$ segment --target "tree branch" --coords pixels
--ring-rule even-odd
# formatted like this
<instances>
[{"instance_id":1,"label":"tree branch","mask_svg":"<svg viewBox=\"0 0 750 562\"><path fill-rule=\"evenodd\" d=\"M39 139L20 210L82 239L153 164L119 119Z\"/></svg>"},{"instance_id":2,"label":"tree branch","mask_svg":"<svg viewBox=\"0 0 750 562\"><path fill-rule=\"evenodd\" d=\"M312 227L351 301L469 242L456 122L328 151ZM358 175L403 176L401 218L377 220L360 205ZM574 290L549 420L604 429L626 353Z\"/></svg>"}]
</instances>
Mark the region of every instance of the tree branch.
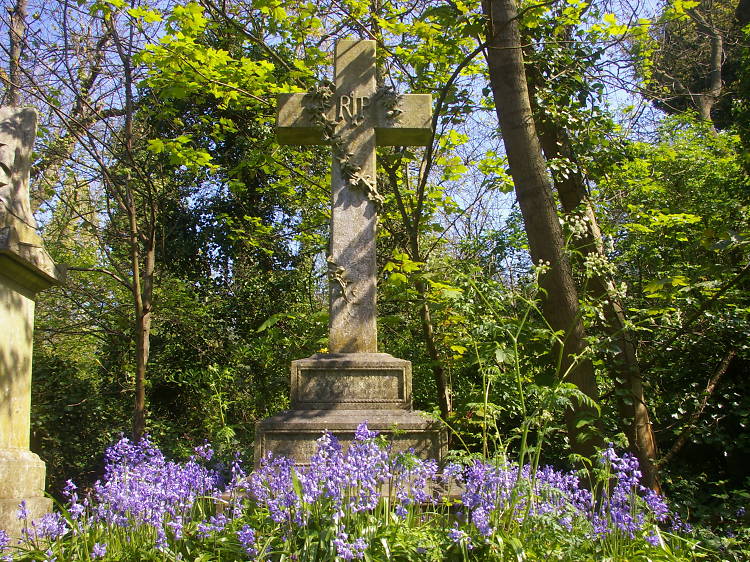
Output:
<instances>
[{"instance_id":1,"label":"tree branch","mask_svg":"<svg viewBox=\"0 0 750 562\"><path fill-rule=\"evenodd\" d=\"M676 332L665 342L660 344L661 349L667 349L681 336L685 334L690 326L699 319L704 312L725 293L740 281L750 270L750 262L731 279L724 283L712 297L701 305L685 322L680 329ZM642 366L641 371L645 371L653 366L654 359Z\"/></svg>"},{"instance_id":2,"label":"tree branch","mask_svg":"<svg viewBox=\"0 0 750 562\"><path fill-rule=\"evenodd\" d=\"M736 355L736 350L731 349L724 357L709 380L698 407L693 413L682 431L675 442L667 453L657 462L657 466L661 467L669 462L683 447L687 442L690 435L696 426L697 422L703 413L707 405L709 399L717 387L720 380L727 371L731 362Z\"/></svg>"},{"instance_id":3,"label":"tree branch","mask_svg":"<svg viewBox=\"0 0 750 562\"><path fill-rule=\"evenodd\" d=\"M130 291L133 292L133 287L125 280L121 277L115 273L105 269L99 268L88 268L82 267L68 266L66 270L73 271L90 272L94 272L104 274L109 276L121 284Z\"/></svg>"},{"instance_id":4,"label":"tree branch","mask_svg":"<svg viewBox=\"0 0 750 562\"><path fill-rule=\"evenodd\" d=\"M10 40L10 49L8 65L9 69L8 81L6 81L7 105L16 106L20 104L19 83L21 51L24 45L24 38L26 27L26 22L27 0L17 0L16 4L10 12L10 28L9 32Z\"/></svg>"}]
</instances>

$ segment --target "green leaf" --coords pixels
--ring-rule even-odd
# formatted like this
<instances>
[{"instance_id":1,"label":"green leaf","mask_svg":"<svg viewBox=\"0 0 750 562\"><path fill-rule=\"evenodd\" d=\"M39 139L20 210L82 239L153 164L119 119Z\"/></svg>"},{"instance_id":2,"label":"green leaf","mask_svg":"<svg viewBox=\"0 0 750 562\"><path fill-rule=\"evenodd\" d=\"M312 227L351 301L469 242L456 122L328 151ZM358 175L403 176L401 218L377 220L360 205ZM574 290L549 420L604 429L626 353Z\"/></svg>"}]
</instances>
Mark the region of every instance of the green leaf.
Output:
<instances>
[{"instance_id":1,"label":"green leaf","mask_svg":"<svg viewBox=\"0 0 750 562\"><path fill-rule=\"evenodd\" d=\"M388 276L388 281L394 284L406 284L408 281L407 277L403 273L397 272L393 272Z\"/></svg>"},{"instance_id":2,"label":"green leaf","mask_svg":"<svg viewBox=\"0 0 750 562\"><path fill-rule=\"evenodd\" d=\"M260 333L268 329L276 324L283 319L294 319L295 315L287 313L279 313L274 315L273 315L266 320L261 325L256 331L256 333Z\"/></svg>"},{"instance_id":3,"label":"green leaf","mask_svg":"<svg viewBox=\"0 0 750 562\"><path fill-rule=\"evenodd\" d=\"M507 348L496 348L494 353L495 359L498 364L511 363L513 358L513 352L508 350Z\"/></svg>"}]
</instances>

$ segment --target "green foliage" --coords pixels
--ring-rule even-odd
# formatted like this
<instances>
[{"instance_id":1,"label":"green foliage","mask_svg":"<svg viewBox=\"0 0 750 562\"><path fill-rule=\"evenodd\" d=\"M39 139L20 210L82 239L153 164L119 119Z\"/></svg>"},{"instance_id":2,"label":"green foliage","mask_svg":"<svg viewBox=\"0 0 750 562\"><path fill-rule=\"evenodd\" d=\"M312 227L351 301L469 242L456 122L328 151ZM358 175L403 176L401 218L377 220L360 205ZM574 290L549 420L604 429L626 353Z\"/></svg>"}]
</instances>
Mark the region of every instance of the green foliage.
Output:
<instances>
[{"instance_id":1,"label":"green foliage","mask_svg":"<svg viewBox=\"0 0 750 562\"><path fill-rule=\"evenodd\" d=\"M688 442L675 460L666 466L665 482L677 497L695 506L695 515L710 522L720 512L731 512L730 495L721 500L720 490L742 490L747 473L739 467L750 452L744 429L750 410L750 405L741 383L748 370L748 339L750 335L747 266L750 257L748 213L750 182L742 167L736 136L724 133L715 134L704 125L680 118L666 121L655 144L633 144L629 158L613 171L601 189L607 203L607 216L618 219L607 227L614 246L614 263L627 287L626 303L635 329L641 334L641 361L654 403L657 436L665 452L684 429L690 431ZM695 425L689 421L693 412L700 411L706 385L724 356L732 350L738 352ZM700 487L681 480L687 478L688 468L679 459L691 458L690 474L704 480ZM708 460L705 466L693 461L697 457Z\"/></svg>"},{"instance_id":2,"label":"green foliage","mask_svg":"<svg viewBox=\"0 0 750 562\"><path fill-rule=\"evenodd\" d=\"M745 46L739 53L738 83L738 89L733 109L734 127L739 135L742 143L742 160L746 171L750 174L750 93L750 53L750 49L747 45L750 34L750 27L746 26L743 31L741 36L744 38Z\"/></svg>"},{"instance_id":3,"label":"green foliage","mask_svg":"<svg viewBox=\"0 0 750 562\"><path fill-rule=\"evenodd\" d=\"M739 63L743 42L740 21L742 13L736 2L721 0L686 1L676 0L665 2L654 20L639 22L630 35L632 39L628 47L633 57L633 66L637 71L643 95L662 111L673 116L688 111L698 112L700 95L705 93L715 97L710 118L720 129L731 129L734 121L733 108L736 98L742 98L741 68ZM716 45L721 44L721 59L717 68L712 59L712 50ZM711 92L713 76L721 76L719 91Z\"/></svg>"}]
</instances>

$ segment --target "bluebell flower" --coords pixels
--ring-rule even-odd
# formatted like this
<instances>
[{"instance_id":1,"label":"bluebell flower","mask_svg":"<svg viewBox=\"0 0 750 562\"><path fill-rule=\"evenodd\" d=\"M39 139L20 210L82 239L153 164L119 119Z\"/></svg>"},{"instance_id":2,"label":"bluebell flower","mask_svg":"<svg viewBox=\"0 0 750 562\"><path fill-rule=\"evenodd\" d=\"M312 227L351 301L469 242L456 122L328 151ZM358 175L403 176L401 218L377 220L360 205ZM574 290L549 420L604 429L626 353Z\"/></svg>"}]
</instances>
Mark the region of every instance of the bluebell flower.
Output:
<instances>
[{"instance_id":1,"label":"bluebell flower","mask_svg":"<svg viewBox=\"0 0 750 562\"><path fill-rule=\"evenodd\" d=\"M227 523L227 519L225 515L221 514L217 514L217 515L209 517L209 519L198 524L197 529L199 537L208 538L214 533L222 531L225 527Z\"/></svg>"},{"instance_id":2,"label":"bluebell flower","mask_svg":"<svg viewBox=\"0 0 750 562\"><path fill-rule=\"evenodd\" d=\"M43 539L56 540L66 534L70 529L65 519L57 512L43 514L40 518L33 521L30 528L24 530L31 540Z\"/></svg>"},{"instance_id":3,"label":"bluebell flower","mask_svg":"<svg viewBox=\"0 0 750 562\"><path fill-rule=\"evenodd\" d=\"M93 546L91 555L93 559L103 558L106 556L107 546L105 543L95 543Z\"/></svg>"},{"instance_id":4,"label":"bluebell flower","mask_svg":"<svg viewBox=\"0 0 750 562\"><path fill-rule=\"evenodd\" d=\"M209 442L206 440L203 445L198 446L194 448L194 451L197 456L207 461L210 461L214 454L214 451Z\"/></svg>"},{"instance_id":5,"label":"bluebell flower","mask_svg":"<svg viewBox=\"0 0 750 562\"><path fill-rule=\"evenodd\" d=\"M256 546L256 538L255 531L248 525L244 525L237 533L238 539L249 556L254 557L259 553Z\"/></svg>"},{"instance_id":6,"label":"bluebell flower","mask_svg":"<svg viewBox=\"0 0 750 562\"><path fill-rule=\"evenodd\" d=\"M337 555L345 560L360 559L364 558L364 554L366 550L367 546L365 539L361 537L352 542L347 542L349 536L344 532L340 532L334 540L333 543L337 550Z\"/></svg>"},{"instance_id":7,"label":"bluebell flower","mask_svg":"<svg viewBox=\"0 0 750 562\"><path fill-rule=\"evenodd\" d=\"M469 540L468 534L464 531L458 528L458 524L456 523L453 528L448 531L448 538L454 542L459 543Z\"/></svg>"},{"instance_id":8,"label":"bluebell flower","mask_svg":"<svg viewBox=\"0 0 750 562\"><path fill-rule=\"evenodd\" d=\"M27 505L26 507L26 501L22 500L18 507L17 515L17 519L26 521L28 517Z\"/></svg>"},{"instance_id":9,"label":"bluebell flower","mask_svg":"<svg viewBox=\"0 0 750 562\"><path fill-rule=\"evenodd\" d=\"M10 537L5 530L0 529L0 561L4 562L9 561L13 558L11 554L3 555L2 554L7 548L10 544L11 540Z\"/></svg>"},{"instance_id":10,"label":"bluebell flower","mask_svg":"<svg viewBox=\"0 0 750 562\"><path fill-rule=\"evenodd\" d=\"M369 431L366 420L358 425L355 434L355 440L359 440L361 441L371 439L376 437L380 433L376 431Z\"/></svg>"},{"instance_id":11,"label":"bluebell flower","mask_svg":"<svg viewBox=\"0 0 750 562\"><path fill-rule=\"evenodd\" d=\"M193 458L182 464L167 461L159 449L152 444L147 436L135 443L124 438L106 451L105 477L94 485L96 504L93 511L93 520L124 527L134 524L145 524L155 528L160 547L165 540L165 525L169 524L176 536L180 536L182 523L189 517L193 506L198 499L205 496L218 495L218 488L221 478L217 472L203 467ZM73 514L81 509L73 505Z\"/></svg>"},{"instance_id":12,"label":"bluebell flower","mask_svg":"<svg viewBox=\"0 0 750 562\"><path fill-rule=\"evenodd\" d=\"M184 522L182 516L177 516L172 520L167 522L167 526L170 527L173 533L175 540L181 540L183 537Z\"/></svg>"},{"instance_id":13,"label":"bluebell flower","mask_svg":"<svg viewBox=\"0 0 750 562\"><path fill-rule=\"evenodd\" d=\"M163 528L157 528L157 537L154 544L158 551L162 551L166 550L168 546L167 538Z\"/></svg>"}]
</instances>

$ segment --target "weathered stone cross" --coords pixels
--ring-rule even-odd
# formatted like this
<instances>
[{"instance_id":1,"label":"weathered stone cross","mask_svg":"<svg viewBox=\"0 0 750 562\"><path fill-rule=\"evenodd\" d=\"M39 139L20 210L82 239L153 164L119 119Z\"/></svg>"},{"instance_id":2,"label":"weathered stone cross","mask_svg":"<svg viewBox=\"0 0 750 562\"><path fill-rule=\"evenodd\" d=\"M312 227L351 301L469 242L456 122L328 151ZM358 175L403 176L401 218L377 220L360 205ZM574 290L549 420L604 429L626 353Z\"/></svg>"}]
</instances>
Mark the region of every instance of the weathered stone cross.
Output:
<instances>
[{"instance_id":1,"label":"weathered stone cross","mask_svg":"<svg viewBox=\"0 0 750 562\"><path fill-rule=\"evenodd\" d=\"M382 200L376 189L376 146L424 146L431 141L431 94L408 94L397 97L377 88L376 73L375 40L339 40L336 45L335 60L335 90L322 88L310 93L279 94L277 133L280 144L329 144L333 145L332 182L331 238L328 258L329 274L329 353L377 353L376 303L376 285L377 273L375 240L378 210Z\"/></svg>"}]
</instances>

